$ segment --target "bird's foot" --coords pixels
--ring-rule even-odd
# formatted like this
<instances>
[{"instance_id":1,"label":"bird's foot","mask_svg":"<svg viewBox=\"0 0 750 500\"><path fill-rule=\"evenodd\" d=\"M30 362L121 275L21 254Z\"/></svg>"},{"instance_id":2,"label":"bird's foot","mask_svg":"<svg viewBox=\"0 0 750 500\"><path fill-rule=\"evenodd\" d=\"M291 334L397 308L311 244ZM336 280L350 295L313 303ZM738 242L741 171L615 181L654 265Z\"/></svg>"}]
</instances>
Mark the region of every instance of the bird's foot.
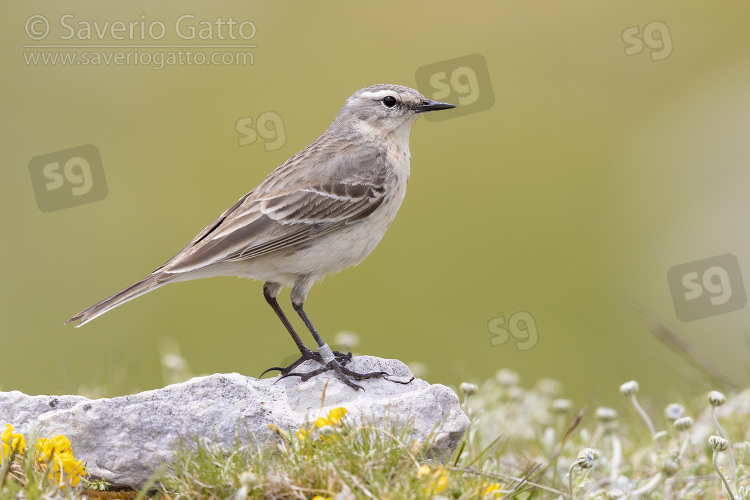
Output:
<instances>
[{"instance_id":1,"label":"bird's foot","mask_svg":"<svg viewBox=\"0 0 750 500\"><path fill-rule=\"evenodd\" d=\"M302 382L306 381L313 377L331 370L335 371L336 377L354 390L364 389L363 387L353 382L351 379L360 380L364 380L372 378L384 378L388 381L405 385L410 383L414 377L407 381L400 381L387 378L389 374L383 371L362 373L351 370L339 364L338 360L332 360L321 368L305 373L288 372L282 374L278 380L285 378L294 376L299 377Z\"/></svg>"},{"instance_id":2,"label":"bird's foot","mask_svg":"<svg viewBox=\"0 0 750 500\"><path fill-rule=\"evenodd\" d=\"M290 373L299 365L308 360L313 360L324 366L325 364L320 353L306 349L300 353L302 353L301 357L291 364L285 367L272 367L264 371L260 376L261 377L266 373L270 371L278 370L281 374L285 376ZM338 351L332 351L335 357L335 360L343 367L351 361L353 357L351 351L345 354Z\"/></svg>"}]
</instances>

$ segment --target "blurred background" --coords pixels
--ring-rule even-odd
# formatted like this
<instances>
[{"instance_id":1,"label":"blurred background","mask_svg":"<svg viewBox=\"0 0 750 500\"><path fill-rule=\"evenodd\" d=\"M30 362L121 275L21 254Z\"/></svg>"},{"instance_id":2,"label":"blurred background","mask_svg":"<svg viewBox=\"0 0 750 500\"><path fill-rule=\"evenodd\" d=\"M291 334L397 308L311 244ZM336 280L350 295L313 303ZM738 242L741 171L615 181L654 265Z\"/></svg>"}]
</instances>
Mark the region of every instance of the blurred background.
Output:
<instances>
[{"instance_id":1,"label":"blurred background","mask_svg":"<svg viewBox=\"0 0 750 500\"><path fill-rule=\"evenodd\" d=\"M62 324L75 313L145 276L175 253L272 170L323 132L350 93L373 83L398 83L459 107L416 123L411 134L412 172L405 203L382 243L363 264L314 286L305 307L323 337L333 344L337 331L352 331L360 337L354 351L414 363L427 381L452 385L491 378L501 367L518 371L524 384L548 377L559 379L575 402L619 400L617 385L634 378L651 397L668 398L688 389L713 387L705 376L650 333L655 321L695 348L712 367L737 386L748 383L748 317L744 290L750 277L750 167L750 35L747 2L685 3L632 1L626 3L549 1L364 3L181 2L177 3L4 2L0 10L2 129L2 211L5 231L0 251L0 388L34 394L73 393L110 383L115 394L163 386L160 349L173 338L195 374L236 371L251 376L297 356L295 346L261 295L261 283L231 277L169 285L118 308L78 330ZM305 341L313 342L288 304L288 291L280 300Z\"/></svg>"}]
</instances>

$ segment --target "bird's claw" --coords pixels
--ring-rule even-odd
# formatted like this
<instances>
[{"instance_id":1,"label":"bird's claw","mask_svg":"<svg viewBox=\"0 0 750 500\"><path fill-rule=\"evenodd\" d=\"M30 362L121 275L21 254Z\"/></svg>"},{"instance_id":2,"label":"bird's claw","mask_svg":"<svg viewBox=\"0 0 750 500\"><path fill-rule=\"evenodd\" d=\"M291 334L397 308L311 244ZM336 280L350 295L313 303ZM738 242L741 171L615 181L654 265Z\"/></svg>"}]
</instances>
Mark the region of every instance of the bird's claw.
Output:
<instances>
[{"instance_id":1,"label":"bird's claw","mask_svg":"<svg viewBox=\"0 0 750 500\"><path fill-rule=\"evenodd\" d=\"M365 388L353 382L351 379L360 380L364 380L372 378L384 378L388 381L405 385L410 383L414 377L407 381L399 381L388 378L389 373L382 371L363 373L351 370L345 367L353 358L351 351L345 354L338 351L333 351L335 359L327 364L324 363L321 355L317 352L308 350L302 352L302 356L293 363L285 367L272 367L264 371L261 375L262 376L270 371L277 370L281 373L275 383L287 377L299 377L303 382L331 370L335 372L337 378L356 391ZM294 372L293 370L307 360L313 360L322 365L320 368L307 372Z\"/></svg>"},{"instance_id":2,"label":"bird's claw","mask_svg":"<svg viewBox=\"0 0 750 500\"><path fill-rule=\"evenodd\" d=\"M301 357L291 364L285 367L272 367L262 372L259 378L271 371L278 370L282 375L286 375L292 372L292 370L307 360L313 360L322 365L325 364L321 355L317 352L306 350L308 351L303 351ZM351 351L346 354L338 351L333 351L336 361L339 362L342 367L349 363L353 357Z\"/></svg>"},{"instance_id":3,"label":"bird's claw","mask_svg":"<svg viewBox=\"0 0 750 500\"><path fill-rule=\"evenodd\" d=\"M333 360L328 364L318 369L305 373L290 372L281 375L279 379L295 376L300 377L300 381L306 381L313 377L331 370L335 372L338 378L347 385L355 390L364 389L363 387L353 382L350 378L358 380L363 380L373 378L385 377L389 374L383 371L375 372L361 373L350 370L339 364L337 360Z\"/></svg>"},{"instance_id":4,"label":"bird's claw","mask_svg":"<svg viewBox=\"0 0 750 500\"><path fill-rule=\"evenodd\" d=\"M316 376L331 370L335 372L337 378L353 389L357 390L365 388L353 382L351 379L360 380L364 380L372 378L384 378L389 381L402 384L408 384L414 379L413 377L408 381L404 382L390 379L388 373L383 371L362 373L351 370L339 364L338 360L334 360L318 369L305 373L293 372L289 371L281 375L277 381L289 377L299 377L302 382L306 381Z\"/></svg>"}]
</instances>

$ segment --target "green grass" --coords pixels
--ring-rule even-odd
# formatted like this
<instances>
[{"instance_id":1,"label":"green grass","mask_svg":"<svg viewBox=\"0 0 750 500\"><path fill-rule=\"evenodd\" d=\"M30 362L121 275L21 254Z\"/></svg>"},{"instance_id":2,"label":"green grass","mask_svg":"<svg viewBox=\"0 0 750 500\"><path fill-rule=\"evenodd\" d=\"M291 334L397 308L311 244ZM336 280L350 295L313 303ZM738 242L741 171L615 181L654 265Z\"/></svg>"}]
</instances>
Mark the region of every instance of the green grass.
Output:
<instances>
[{"instance_id":1,"label":"green grass","mask_svg":"<svg viewBox=\"0 0 750 500\"><path fill-rule=\"evenodd\" d=\"M748 442L743 441L750 432L750 394L731 394L723 404L716 394L710 400L722 406L722 416L715 421L706 394L683 395L688 407L670 406L668 415L639 412L637 384L622 385L626 410L619 415L613 409L579 408L561 397L560 383L545 379L532 388L521 387L516 374L502 370L496 377L477 386L462 384L459 392L472 424L452 457L441 464L431 456L430 438L423 442L410 440L410 428L393 424L355 423L349 416L321 427L311 421L306 438L296 429L276 429L271 439L262 443L238 439L233 449L219 449L199 437L185 442L176 450L174 462L162 465L139 497L182 499L311 499L315 497L346 499L443 499L513 498L524 499L570 498L583 499L631 498L638 492L642 498L673 499L728 498L713 462L714 452L735 498L747 498L750 484L744 465ZM97 497L94 488L106 488L102 482L62 488L36 464L32 451L2 461L0 500L23 498L132 498L136 493L109 492L107 496ZM720 434L716 421L726 430L730 450L716 453L708 445L708 434ZM737 466L731 465L730 449Z\"/></svg>"}]
</instances>

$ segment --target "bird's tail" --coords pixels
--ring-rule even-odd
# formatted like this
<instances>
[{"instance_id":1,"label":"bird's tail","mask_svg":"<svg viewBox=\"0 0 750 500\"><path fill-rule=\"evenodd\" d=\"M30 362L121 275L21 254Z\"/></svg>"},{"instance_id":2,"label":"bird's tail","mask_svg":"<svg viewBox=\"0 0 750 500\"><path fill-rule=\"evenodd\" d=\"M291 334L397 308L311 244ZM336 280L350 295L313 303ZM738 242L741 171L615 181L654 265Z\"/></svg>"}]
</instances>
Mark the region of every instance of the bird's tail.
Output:
<instances>
[{"instance_id":1,"label":"bird's tail","mask_svg":"<svg viewBox=\"0 0 750 500\"><path fill-rule=\"evenodd\" d=\"M152 274L105 299L91 306L77 314L64 323L67 324L80 320L80 323L74 326L79 327L112 309L130 300L166 284L167 281L157 279L157 275Z\"/></svg>"}]
</instances>

